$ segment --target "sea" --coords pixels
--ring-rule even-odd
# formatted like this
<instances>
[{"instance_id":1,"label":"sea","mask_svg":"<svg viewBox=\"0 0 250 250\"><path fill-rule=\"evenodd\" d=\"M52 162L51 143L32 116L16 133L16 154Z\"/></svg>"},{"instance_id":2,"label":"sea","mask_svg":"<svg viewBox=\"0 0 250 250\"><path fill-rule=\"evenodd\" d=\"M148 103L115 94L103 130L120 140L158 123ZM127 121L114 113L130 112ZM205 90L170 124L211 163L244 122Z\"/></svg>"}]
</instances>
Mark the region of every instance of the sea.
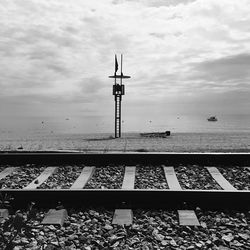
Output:
<instances>
[{"instance_id":1,"label":"sea","mask_svg":"<svg viewBox=\"0 0 250 250\"><path fill-rule=\"evenodd\" d=\"M122 126L122 137L114 139L114 130L112 122L107 124L103 123L98 126L86 127L80 125L84 123L84 118L80 119L73 119L69 118L61 119L50 119L42 118L13 120L15 119L4 120L0 126L0 151L68 151L91 152L89 151L104 152L118 151L125 152L136 151L141 152L145 151L154 152L250 152L250 115L220 115L217 122L211 122L207 121L207 117L203 115L182 115L178 116L167 116L164 121L155 119L153 120L133 122L126 121ZM143 132L162 132L167 130L171 131L171 135L166 138L144 138L139 134Z\"/></svg>"}]
</instances>

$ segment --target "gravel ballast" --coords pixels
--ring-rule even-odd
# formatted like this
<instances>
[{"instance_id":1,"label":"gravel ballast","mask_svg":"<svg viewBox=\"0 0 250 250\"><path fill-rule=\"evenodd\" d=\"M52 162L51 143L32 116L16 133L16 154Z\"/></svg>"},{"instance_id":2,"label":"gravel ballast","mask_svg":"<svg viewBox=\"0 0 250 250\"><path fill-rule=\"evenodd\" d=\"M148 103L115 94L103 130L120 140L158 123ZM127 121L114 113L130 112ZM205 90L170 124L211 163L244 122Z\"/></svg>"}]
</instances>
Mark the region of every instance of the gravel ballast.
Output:
<instances>
[{"instance_id":1,"label":"gravel ballast","mask_svg":"<svg viewBox=\"0 0 250 250\"><path fill-rule=\"evenodd\" d=\"M119 189L123 186L122 185L124 174L124 169L126 169L122 166L108 166L104 167L96 167L95 172L84 188L87 189Z\"/></svg>"},{"instance_id":2,"label":"gravel ballast","mask_svg":"<svg viewBox=\"0 0 250 250\"><path fill-rule=\"evenodd\" d=\"M203 190L216 189L218 190L222 188L218 185L218 184L212 177L209 173L207 169L201 166L194 165L191 165L187 166L181 166L175 167L175 172L182 189L199 189Z\"/></svg>"},{"instance_id":3,"label":"gravel ballast","mask_svg":"<svg viewBox=\"0 0 250 250\"><path fill-rule=\"evenodd\" d=\"M33 167L31 166L33 165L28 165L24 167L20 167L17 169L0 181L2 185L2 189L8 188L13 189L21 189L25 187L29 184L41 174L45 168L44 166L42 167L37 167L39 166Z\"/></svg>"},{"instance_id":4,"label":"gravel ballast","mask_svg":"<svg viewBox=\"0 0 250 250\"><path fill-rule=\"evenodd\" d=\"M84 166L60 166L47 180L38 187L40 189L66 189L70 188L76 179L77 179L81 172Z\"/></svg>"},{"instance_id":5,"label":"gravel ballast","mask_svg":"<svg viewBox=\"0 0 250 250\"><path fill-rule=\"evenodd\" d=\"M159 166L137 166L136 168L135 185L135 189L168 189L168 185L164 174L163 168Z\"/></svg>"},{"instance_id":6,"label":"gravel ballast","mask_svg":"<svg viewBox=\"0 0 250 250\"><path fill-rule=\"evenodd\" d=\"M218 168L221 173L236 189L241 190L249 190L250 188L250 171L244 168L240 167L232 167L228 168L218 167Z\"/></svg>"},{"instance_id":7,"label":"gravel ballast","mask_svg":"<svg viewBox=\"0 0 250 250\"><path fill-rule=\"evenodd\" d=\"M69 210L69 217L61 228L53 225L45 226L40 224L45 214L45 211L39 210L36 217L30 224L33 228L31 231L33 236L28 238L22 235L15 240L16 250L20 249L34 250L40 249L49 245L60 246L60 249L70 250L71 249L82 249L86 250L99 249L115 249L119 250L128 249L141 249L145 250L162 249L212 249L216 250L243 249L250 249L250 232L249 228L250 222L250 213L246 211L244 212L230 211L204 211L198 208L195 210L201 224L201 226L192 227L179 225L177 211L169 210L140 210L138 209L133 211L134 217L132 226L120 226L111 224L114 210L99 209L87 209Z\"/></svg>"}]
</instances>

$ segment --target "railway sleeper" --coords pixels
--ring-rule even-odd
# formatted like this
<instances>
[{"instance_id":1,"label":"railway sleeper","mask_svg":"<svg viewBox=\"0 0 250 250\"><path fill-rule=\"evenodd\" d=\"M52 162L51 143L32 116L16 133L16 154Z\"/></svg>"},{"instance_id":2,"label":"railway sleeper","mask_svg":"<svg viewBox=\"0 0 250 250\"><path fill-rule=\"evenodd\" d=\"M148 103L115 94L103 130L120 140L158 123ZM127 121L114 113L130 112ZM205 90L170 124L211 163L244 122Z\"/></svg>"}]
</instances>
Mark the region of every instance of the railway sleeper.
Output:
<instances>
[{"instance_id":1,"label":"railway sleeper","mask_svg":"<svg viewBox=\"0 0 250 250\"><path fill-rule=\"evenodd\" d=\"M71 186L70 189L83 189L92 177L94 173L96 168L93 166L89 167L87 166L83 168L81 173ZM168 166L162 165L164 172L165 176L165 180L170 190L183 190L176 175L176 172L173 166ZM222 189L227 190L237 190L220 172L216 167L205 167L213 179ZM41 174L30 183L22 189L36 189L40 187L47 179L55 173L59 167L47 167ZM135 182L136 166L125 166L125 173L123 177L122 189L130 190L134 189ZM19 168L17 167L8 167L0 172L0 179L3 183L5 177L10 175ZM248 166L243 169L250 169Z\"/></svg>"},{"instance_id":2,"label":"railway sleeper","mask_svg":"<svg viewBox=\"0 0 250 250\"><path fill-rule=\"evenodd\" d=\"M41 223L43 225L56 225L61 227L64 223L68 216L68 211L65 209L49 209L49 210L45 215ZM132 209L115 209L113 216L112 223L112 224L117 225L124 225L128 226L133 224L133 213ZM200 226L200 224L198 220L194 210L178 210L179 224L183 226ZM0 222L5 219L9 216L9 210L7 209L0 209Z\"/></svg>"}]
</instances>

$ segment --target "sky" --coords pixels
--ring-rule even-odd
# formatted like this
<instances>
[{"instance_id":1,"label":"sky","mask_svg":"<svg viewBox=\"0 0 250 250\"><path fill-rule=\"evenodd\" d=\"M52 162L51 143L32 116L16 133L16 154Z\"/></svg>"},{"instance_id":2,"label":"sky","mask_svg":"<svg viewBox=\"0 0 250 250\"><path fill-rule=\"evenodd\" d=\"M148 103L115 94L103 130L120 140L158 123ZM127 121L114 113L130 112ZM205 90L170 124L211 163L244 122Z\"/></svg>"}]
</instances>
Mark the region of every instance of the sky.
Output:
<instances>
[{"instance_id":1,"label":"sky","mask_svg":"<svg viewBox=\"0 0 250 250\"><path fill-rule=\"evenodd\" d=\"M210 115L239 114L250 115L250 84L250 0L244 0L92 0L0 0L0 115L3 126L22 126L27 127L31 124L41 124L41 120L60 123L71 129L80 125L85 132L113 131L114 122L114 99L112 95L112 79L107 78L114 73L114 55L124 54L123 73L132 77L124 82L126 93L122 101L122 119L127 130L140 130L140 126L150 120L163 122L171 116L194 115Z\"/></svg>"}]
</instances>

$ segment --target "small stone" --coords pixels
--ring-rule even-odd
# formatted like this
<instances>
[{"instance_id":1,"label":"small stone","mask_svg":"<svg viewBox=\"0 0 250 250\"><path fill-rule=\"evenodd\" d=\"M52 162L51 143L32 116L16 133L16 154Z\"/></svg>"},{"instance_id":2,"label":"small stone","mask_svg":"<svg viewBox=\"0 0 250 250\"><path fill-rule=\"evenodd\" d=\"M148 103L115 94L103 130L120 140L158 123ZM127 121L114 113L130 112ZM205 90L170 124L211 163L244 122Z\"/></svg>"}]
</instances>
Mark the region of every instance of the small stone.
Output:
<instances>
[{"instance_id":1,"label":"small stone","mask_svg":"<svg viewBox=\"0 0 250 250\"><path fill-rule=\"evenodd\" d=\"M73 223L78 221L77 220L75 217L72 217L69 219L71 223L72 221Z\"/></svg>"},{"instance_id":2,"label":"small stone","mask_svg":"<svg viewBox=\"0 0 250 250\"><path fill-rule=\"evenodd\" d=\"M94 216L98 218L99 217L99 213L97 211L96 213L95 211Z\"/></svg>"},{"instance_id":3,"label":"small stone","mask_svg":"<svg viewBox=\"0 0 250 250\"><path fill-rule=\"evenodd\" d=\"M220 245L218 249L219 250L230 250L230 248Z\"/></svg>"},{"instance_id":4,"label":"small stone","mask_svg":"<svg viewBox=\"0 0 250 250\"><path fill-rule=\"evenodd\" d=\"M111 246L114 248L116 248L120 243L121 242L117 241Z\"/></svg>"},{"instance_id":5,"label":"small stone","mask_svg":"<svg viewBox=\"0 0 250 250\"><path fill-rule=\"evenodd\" d=\"M162 240L161 243L164 247L165 246L169 243L165 240Z\"/></svg>"},{"instance_id":6,"label":"small stone","mask_svg":"<svg viewBox=\"0 0 250 250\"><path fill-rule=\"evenodd\" d=\"M161 241L163 241L164 237L162 234L155 234L154 236L156 240Z\"/></svg>"},{"instance_id":7,"label":"small stone","mask_svg":"<svg viewBox=\"0 0 250 250\"><path fill-rule=\"evenodd\" d=\"M223 235L222 238L224 240L227 242L231 242L234 238L232 234L230 233L227 235Z\"/></svg>"},{"instance_id":8,"label":"small stone","mask_svg":"<svg viewBox=\"0 0 250 250\"><path fill-rule=\"evenodd\" d=\"M200 224L203 228L207 228L207 224L204 222L200 222Z\"/></svg>"},{"instance_id":9,"label":"small stone","mask_svg":"<svg viewBox=\"0 0 250 250\"><path fill-rule=\"evenodd\" d=\"M42 242L44 239L44 237L39 235L37 238L37 240Z\"/></svg>"},{"instance_id":10,"label":"small stone","mask_svg":"<svg viewBox=\"0 0 250 250\"><path fill-rule=\"evenodd\" d=\"M15 240L12 242L17 245L19 245L21 242L21 240L19 239Z\"/></svg>"},{"instance_id":11,"label":"small stone","mask_svg":"<svg viewBox=\"0 0 250 250\"><path fill-rule=\"evenodd\" d=\"M91 219L89 219L84 222L87 224L91 222Z\"/></svg>"},{"instance_id":12,"label":"small stone","mask_svg":"<svg viewBox=\"0 0 250 250\"><path fill-rule=\"evenodd\" d=\"M220 223L221 221L221 219L219 218L217 218L215 219L216 223Z\"/></svg>"},{"instance_id":13,"label":"small stone","mask_svg":"<svg viewBox=\"0 0 250 250\"><path fill-rule=\"evenodd\" d=\"M171 245L173 246L177 246L177 244L175 240L173 238L170 242Z\"/></svg>"},{"instance_id":14,"label":"small stone","mask_svg":"<svg viewBox=\"0 0 250 250\"><path fill-rule=\"evenodd\" d=\"M244 244L241 243L236 240L234 240L231 244L234 246L239 247L243 246Z\"/></svg>"},{"instance_id":15,"label":"small stone","mask_svg":"<svg viewBox=\"0 0 250 250\"><path fill-rule=\"evenodd\" d=\"M243 239L244 240L248 240L250 237L250 235L248 234L242 233L238 233L239 237Z\"/></svg>"},{"instance_id":16,"label":"small stone","mask_svg":"<svg viewBox=\"0 0 250 250\"><path fill-rule=\"evenodd\" d=\"M104 226L104 229L108 230L112 230L113 228L111 225L107 224Z\"/></svg>"},{"instance_id":17,"label":"small stone","mask_svg":"<svg viewBox=\"0 0 250 250\"><path fill-rule=\"evenodd\" d=\"M164 237L162 234L159 234L157 229L154 229L152 233L152 234L156 240L161 241L165 238Z\"/></svg>"},{"instance_id":18,"label":"small stone","mask_svg":"<svg viewBox=\"0 0 250 250\"><path fill-rule=\"evenodd\" d=\"M21 240L21 244L25 245L28 244L29 244L29 242L26 238L22 238Z\"/></svg>"},{"instance_id":19,"label":"small stone","mask_svg":"<svg viewBox=\"0 0 250 250\"><path fill-rule=\"evenodd\" d=\"M170 236L169 236L164 237L168 240L172 240L173 238Z\"/></svg>"},{"instance_id":20,"label":"small stone","mask_svg":"<svg viewBox=\"0 0 250 250\"><path fill-rule=\"evenodd\" d=\"M56 231L57 229L52 225L50 225L46 227L48 228L48 229L52 231Z\"/></svg>"},{"instance_id":21,"label":"small stone","mask_svg":"<svg viewBox=\"0 0 250 250\"><path fill-rule=\"evenodd\" d=\"M196 247L201 248L203 245L200 243L195 243Z\"/></svg>"},{"instance_id":22,"label":"small stone","mask_svg":"<svg viewBox=\"0 0 250 250\"><path fill-rule=\"evenodd\" d=\"M212 241L211 240L207 240L206 243L207 245L211 245L212 243Z\"/></svg>"}]
</instances>

